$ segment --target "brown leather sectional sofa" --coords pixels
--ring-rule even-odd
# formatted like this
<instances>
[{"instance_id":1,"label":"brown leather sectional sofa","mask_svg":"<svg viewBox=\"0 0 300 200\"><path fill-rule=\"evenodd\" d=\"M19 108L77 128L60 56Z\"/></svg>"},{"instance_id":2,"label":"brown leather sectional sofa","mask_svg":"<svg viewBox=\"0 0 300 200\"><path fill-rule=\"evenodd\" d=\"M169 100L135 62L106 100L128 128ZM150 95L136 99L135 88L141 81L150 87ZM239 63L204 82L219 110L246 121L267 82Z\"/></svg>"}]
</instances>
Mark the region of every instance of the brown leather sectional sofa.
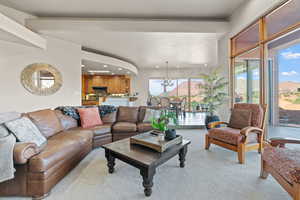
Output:
<instances>
[{"instance_id":1,"label":"brown leather sectional sofa","mask_svg":"<svg viewBox=\"0 0 300 200\"><path fill-rule=\"evenodd\" d=\"M14 151L14 159L16 171L14 179L0 184L0 196L30 196L36 199L42 198L48 195L52 188L70 171L93 149L107 143L129 137L152 129L150 123L143 123L146 107L119 107L117 111L104 116L102 119L103 125L85 129L79 126L76 120L71 117L65 115L60 111L47 109L24 114L29 117L47 139L47 143L44 147L38 148L34 143L16 143Z\"/></svg>"}]
</instances>

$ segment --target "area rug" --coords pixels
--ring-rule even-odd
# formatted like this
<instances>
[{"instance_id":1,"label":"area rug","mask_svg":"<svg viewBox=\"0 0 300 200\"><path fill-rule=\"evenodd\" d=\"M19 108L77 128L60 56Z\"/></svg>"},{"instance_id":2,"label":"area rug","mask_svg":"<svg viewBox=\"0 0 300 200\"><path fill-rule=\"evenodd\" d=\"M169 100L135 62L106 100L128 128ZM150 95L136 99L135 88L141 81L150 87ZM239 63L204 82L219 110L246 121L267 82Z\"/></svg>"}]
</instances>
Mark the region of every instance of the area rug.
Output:
<instances>
[{"instance_id":1,"label":"area rug","mask_svg":"<svg viewBox=\"0 0 300 200\"><path fill-rule=\"evenodd\" d=\"M237 154L219 147L212 145L209 151L204 150L204 130L179 130L179 133L192 141L187 155L186 168L179 168L179 162L177 157L172 159L161 166L157 170L154 179L153 193L151 197L145 197L143 192L142 179L137 169L117 160L114 174L108 174L104 152L101 148L93 151L66 177L53 189L47 200L138 200L142 199L153 200L278 200L291 199L288 195L274 179L270 176L266 181L259 178L260 168L260 155L256 152L248 152L246 156L246 165L238 164L237 158ZM27 198L0 198L9 200L22 199Z\"/></svg>"}]
</instances>

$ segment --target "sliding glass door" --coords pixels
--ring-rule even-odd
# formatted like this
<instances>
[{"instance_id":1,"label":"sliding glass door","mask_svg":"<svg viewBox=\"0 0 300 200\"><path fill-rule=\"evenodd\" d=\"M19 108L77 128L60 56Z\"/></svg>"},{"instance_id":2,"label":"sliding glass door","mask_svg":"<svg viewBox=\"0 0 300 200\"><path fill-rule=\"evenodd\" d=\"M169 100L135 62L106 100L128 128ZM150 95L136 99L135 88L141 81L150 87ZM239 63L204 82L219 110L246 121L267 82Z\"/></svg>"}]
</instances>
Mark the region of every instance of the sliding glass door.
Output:
<instances>
[{"instance_id":1,"label":"sliding glass door","mask_svg":"<svg viewBox=\"0 0 300 200\"><path fill-rule=\"evenodd\" d=\"M269 72L270 76L269 83L269 102L271 107L270 112L271 116L270 121L273 125L294 126L300 127L300 58L300 30L273 41L268 44Z\"/></svg>"}]
</instances>

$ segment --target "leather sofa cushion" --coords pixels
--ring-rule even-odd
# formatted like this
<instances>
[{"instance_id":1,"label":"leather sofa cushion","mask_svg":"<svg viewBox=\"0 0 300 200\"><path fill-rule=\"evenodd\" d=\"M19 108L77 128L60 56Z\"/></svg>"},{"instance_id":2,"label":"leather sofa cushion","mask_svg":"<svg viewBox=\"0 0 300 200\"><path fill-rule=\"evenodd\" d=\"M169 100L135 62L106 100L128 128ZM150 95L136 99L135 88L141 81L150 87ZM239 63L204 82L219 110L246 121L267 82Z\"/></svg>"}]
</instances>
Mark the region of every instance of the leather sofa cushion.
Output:
<instances>
[{"instance_id":1,"label":"leather sofa cushion","mask_svg":"<svg viewBox=\"0 0 300 200\"><path fill-rule=\"evenodd\" d=\"M116 121L117 115L117 111L112 111L114 112L106 114L103 116L101 116L102 121L104 124L107 123L115 123Z\"/></svg>"},{"instance_id":2,"label":"leather sofa cushion","mask_svg":"<svg viewBox=\"0 0 300 200\"><path fill-rule=\"evenodd\" d=\"M33 122L39 129L43 135L47 138L48 138L62 131L63 129L59 119L53 110L49 109L44 109L46 110L43 110L32 112L26 114Z\"/></svg>"},{"instance_id":3,"label":"leather sofa cushion","mask_svg":"<svg viewBox=\"0 0 300 200\"><path fill-rule=\"evenodd\" d=\"M118 114L117 121L120 122L127 122L136 123L138 121L138 117L139 109L138 107L126 107L120 106L118 110Z\"/></svg>"},{"instance_id":4,"label":"leather sofa cushion","mask_svg":"<svg viewBox=\"0 0 300 200\"><path fill-rule=\"evenodd\" d=\"M95 137L96 136L101 135L106 133L110 133L111 131L111 124L102 124L104 125L100 125L93 127L89 128L85 128L79 127L71 129L69 130L85 130L92 131Z\"/></svg>"},{"instance_id":5,"label":"leather sofa cushion","mask_svg":"<svg viewBox=\"0 0 300 200\"><path fill-rule=\"evenodd\" d=\"M31 158L29 162L29 170L32 172L44 172L54 166L58 163L64 160L68 160L76 156L81 153L81 149L89 145L92 145L92 141L93 135L91 131L83 130L85 131L75 131L69 130L71 131L62 132L50 138L47 145L43 151L39 154Z\"/></svg>"},{"instance_id":6,"label":"leather sofa cushion","mask_svg":"<svg viewBox=\"0 0 300 200\"><path fill-rule=\"evenodd\" d=\"M152 130L153 130L151 123L139 123L138 122L137 127L139 133L146 132Z\"/></svg>"},{"instance_id":7,"label":"leather sofa cushion","mask_svg":"<svg viewBox=\"0 0 300 200\"><path fill-rule=\"evenodd\" d=\"M143 122L144 118L145 118L146 110L147 109L160 110L161 108L157 106L140 106L139 111L138 118L138 122Z\"/></svg>"},{"instance_id":8,"label":"leather sofa cushion","mask_svg":"<svg viewBox=\"0 0 300 200\"><path fill-rule=\"evenodd\" d=\"M118 122L114 124L112 128L114 133L121 133L136 132L137 130L137 125L135 123L123 122Z\"/></svg>"},{"instance_id":9,"label":"leather sofa cushion","mask_svg":"<svg viewBox=\"0 0 300 200\"><path fill-rule=\"evenodd\" d=\"M77 127L78 125L77 119L76 121L74 118L73 118L69 116L65 115L59 110L55 110L56 115L57 115L60 120L61 124L64 129L65 130L66 130Z\"/></svg>"}]
</instances>

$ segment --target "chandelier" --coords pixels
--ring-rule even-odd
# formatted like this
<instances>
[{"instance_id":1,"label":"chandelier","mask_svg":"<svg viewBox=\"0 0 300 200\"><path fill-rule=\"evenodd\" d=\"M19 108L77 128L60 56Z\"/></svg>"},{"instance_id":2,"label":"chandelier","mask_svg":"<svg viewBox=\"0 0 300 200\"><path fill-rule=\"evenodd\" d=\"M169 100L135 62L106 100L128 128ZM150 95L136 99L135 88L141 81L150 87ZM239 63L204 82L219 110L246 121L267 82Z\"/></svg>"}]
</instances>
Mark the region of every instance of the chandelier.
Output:
<instances>
[{"instance_id":1,"label":"chandelier","mask_svg":"<svg viewBox=\"0 0 300 200\"><path fill-rule=\"evenodd\" d=\"M166 78L164 78L163 82L160 84L164 87L171 87L175 84L173 82L169 77L169 65L168 67L169 64L167 60L166 62Z\"/></svg>"}]
</instances>

